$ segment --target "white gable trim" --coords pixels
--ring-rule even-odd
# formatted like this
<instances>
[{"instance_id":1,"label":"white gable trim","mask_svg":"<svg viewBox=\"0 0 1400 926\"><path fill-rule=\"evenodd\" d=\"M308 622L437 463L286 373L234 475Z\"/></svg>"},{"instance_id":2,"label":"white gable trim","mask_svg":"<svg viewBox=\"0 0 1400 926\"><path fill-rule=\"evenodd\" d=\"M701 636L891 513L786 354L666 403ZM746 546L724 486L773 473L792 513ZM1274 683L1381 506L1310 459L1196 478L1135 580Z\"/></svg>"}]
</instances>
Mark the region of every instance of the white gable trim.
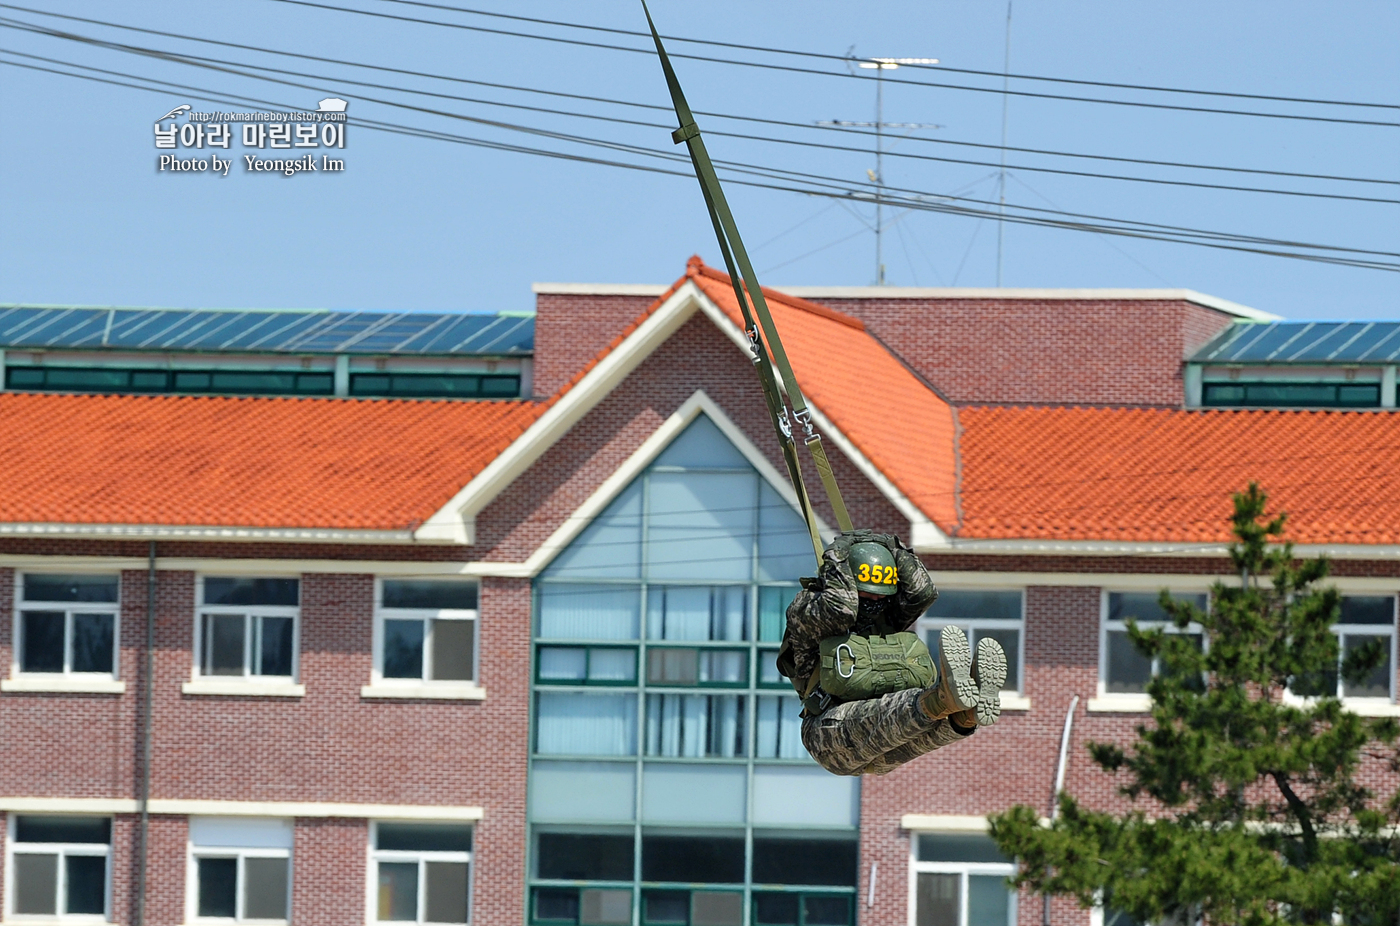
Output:
<instances>
[{"instance_id":1,"label":"white gable trim","mask_svg":"<svg viewBox=\"0 0 1400 926\"><path fill-rule=\"evenodd\" d=\"M594 492L524 563L478 563L473 565L490 571L485 574L534 578L573 541L701 414L707 415L733 445L795 512L801 513L796 493L786 478L768 460L748 437L703 390L697 390L620 466ZM823 538L830 539L835 533L819 517L818 526Z\"/></svg>"},{"instance_id":2,"label":"white gable trim","mask_svg":"<svg viewBox=\"0 0 1400 926\"><path fill-rule=\"evenodd\" d=\"M830 421L815 404L809 404L813 419L824 438L828 437L842 452L881 492L910 523L909 538L910 546L919 551L947 548L948 538L927 515L923 512ZM700 290L700 309L750 357L751 351L748 336L730 320L731 319Z\"/></svg>"},{"instance_id":3,"label":"white gable trim","mask_svg":"<svg viewBox=\"0 0 1400 926\"><path fill-rule=\"evenodd\" d=\"M630 373L690 318L698 304L699 289L688 280L615 349L605 357L579 382L414 533L415 540L475 543L475 516L536 461L567 431L602 400Z\"/></svg>"}]
</instances>

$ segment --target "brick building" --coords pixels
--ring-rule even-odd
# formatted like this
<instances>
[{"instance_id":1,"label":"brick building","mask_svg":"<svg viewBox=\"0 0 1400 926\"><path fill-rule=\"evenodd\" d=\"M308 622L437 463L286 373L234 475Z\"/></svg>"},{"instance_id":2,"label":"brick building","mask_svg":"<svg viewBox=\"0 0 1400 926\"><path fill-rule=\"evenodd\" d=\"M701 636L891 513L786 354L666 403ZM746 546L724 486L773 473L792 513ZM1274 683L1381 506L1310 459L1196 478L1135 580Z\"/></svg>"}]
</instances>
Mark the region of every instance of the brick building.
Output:
<instances>
[{"instance_id":1,"label":"brick building","mask_svg":"<svg viewBox=\"0 0 1400 926\"><path fill-rule=\"evenodd\" d=\"M1299 550L1335 556L1345 640L1384 637L1393 656L1371 683L1341 692L1356 711L1396 713L1395 596L1400 590L1391 427L1395 374L1385 326L1292 327L1265 314L1186 291L792 290L770 302L857 523L902 534L925 558L944 593L919 628L952 622L1001 641L1013 658L1002 723L882 778L836 778L802 753L795 699L772 665L784 609L812 558L760 397L727 278L693 260L672 287L538 285L536 318L320 313L213 313L0 306L0 600L14 604L0 622L0 799L4 921L188 924L243 922L747 926L1038 923L1040 902L1005 892L1006 863L985 837L985 816L1017 802L1048 808L1071 699L1075 699L1065 788L1095 805L1117 802L1114 781L1090 768L1083 743L1131 734L1153 669L1125 645L1124 618L1152 619L1157 589L1198 596L1224 576L1228 493L1257 478L1289 512ZM1055 923L1103 921L1103 912L1055 906Z\"/></svg>"}]
</instances>

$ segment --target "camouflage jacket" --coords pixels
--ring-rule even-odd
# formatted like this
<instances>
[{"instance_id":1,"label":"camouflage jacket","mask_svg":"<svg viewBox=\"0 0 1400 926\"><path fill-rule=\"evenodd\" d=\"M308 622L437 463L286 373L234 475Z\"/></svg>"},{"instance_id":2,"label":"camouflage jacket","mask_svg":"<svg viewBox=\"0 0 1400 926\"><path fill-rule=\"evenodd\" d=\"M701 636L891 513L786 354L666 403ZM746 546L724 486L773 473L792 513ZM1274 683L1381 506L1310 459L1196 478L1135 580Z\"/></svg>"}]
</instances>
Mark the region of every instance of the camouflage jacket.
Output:
<instances>
[{"instance_id":1,"label":"camouflage jacket","mask_svg":"<svg viewBox=\"0 0 1400 926\"><path fill-rule=\"evenodd\" d=\"M862 530L841 533L824 552L817 577L801 579L803 587L786 611L786 659L779 659L779 670L799 684L806 681L817 670L819 662L819 642L822 638L853 632L868 634L886 634L906 630L936 600L938 593L929 574L918 557L894 536ZM896 595L876 600L859 598L848 560L850 546L863 541L880 542L893 552L898 576L898 591Z\"/></svg>"}]
</instances>

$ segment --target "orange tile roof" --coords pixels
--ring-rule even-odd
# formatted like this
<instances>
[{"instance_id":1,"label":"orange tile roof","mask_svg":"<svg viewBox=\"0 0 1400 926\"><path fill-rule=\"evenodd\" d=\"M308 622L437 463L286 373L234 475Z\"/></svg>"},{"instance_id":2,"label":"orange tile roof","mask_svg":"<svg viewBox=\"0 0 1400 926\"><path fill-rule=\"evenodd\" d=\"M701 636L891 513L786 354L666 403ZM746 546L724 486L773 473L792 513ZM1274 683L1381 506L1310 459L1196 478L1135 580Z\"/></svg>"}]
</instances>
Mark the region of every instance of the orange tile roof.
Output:
<instances>
[{"instance_id":1,"label":"orange tile roof","mask_svg":"<svg viewBox=\"0 0 1400 926\"><path fill-rule=\"evenodd\" d=\"M1299 543L1400 544L1400 436L1393 413L1274 410L1164 410L1085 408L960 408L962 473L960 537L1189 542L1217 542L1229 539L1230 494L1256 480L1270 495L1271 509L1289 512L1288 537Z\"/></svg>"},{"instance_id":2,"label":"orange tile roof","mask_svg":"<svg viewBox=\"0 0 1400 926\"><path fill-rule=\"evenodd\" d=\"M392 530L410 529L433 514L543 412L542 403L31 394L0 392L0 523L134 524Z\"/></svg>"},{"instance_id":3,"label":"orange tile roof","mask_svg":"<svg viewBox=\"0 0 1400 926\"><path fill-rule=\"evenodd\" d=\"M954 427L952 408L865 330L862 323L837 311L764 287L764 293L798 381L811 404L817 407L910 501L946 532L956 526L955 488ZM729 276L692 259L686 275L741 328L743 323ZM812 471L808 490L820 496L820 483ZM754 402L762 402L762 395L755 382Z\"/></svg>"}]
</instances>

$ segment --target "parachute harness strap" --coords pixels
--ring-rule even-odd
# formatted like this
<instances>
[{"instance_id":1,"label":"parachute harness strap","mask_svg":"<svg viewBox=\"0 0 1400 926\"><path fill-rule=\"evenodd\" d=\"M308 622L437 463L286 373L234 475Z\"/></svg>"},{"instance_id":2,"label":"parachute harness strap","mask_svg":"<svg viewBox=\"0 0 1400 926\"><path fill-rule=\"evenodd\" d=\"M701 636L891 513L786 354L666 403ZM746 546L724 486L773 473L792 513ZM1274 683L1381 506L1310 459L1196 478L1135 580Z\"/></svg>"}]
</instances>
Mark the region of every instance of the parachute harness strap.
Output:
<instances>
[{"instance_id":1,"label":"parachute harness strap","mask_svg":"<svg viewBox=\"0 0 1400 926\"><path fill-rule=\"evenodd\" d=\"M700 133L644 0L641 0L673 102L680 127L671 134L675 144L686 144L699 182L752 349L766 403L783 452L784 459L818 559L824 550L815 515L801 472L794 435L793 420L802 426L806 445L812 457L841 531L854 529L820 437L788 359L755 272L747 254Z\"/></svg>"}]
</instances>

